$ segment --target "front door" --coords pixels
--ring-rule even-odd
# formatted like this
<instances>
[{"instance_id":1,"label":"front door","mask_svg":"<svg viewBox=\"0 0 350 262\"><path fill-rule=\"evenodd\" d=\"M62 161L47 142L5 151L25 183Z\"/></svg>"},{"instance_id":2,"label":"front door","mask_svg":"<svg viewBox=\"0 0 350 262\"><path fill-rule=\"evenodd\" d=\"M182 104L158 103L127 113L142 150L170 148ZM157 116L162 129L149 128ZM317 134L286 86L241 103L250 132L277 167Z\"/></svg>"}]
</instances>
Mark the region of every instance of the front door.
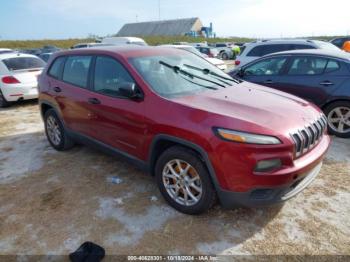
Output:
<instances>
[{"instance_id":1,"label":"front door","mask_svg":"<svg viewBox=\"0 0 350 262\"><path fill-rule=\"evenodd\" d=\"M92 87L93 95L89 98L91 101L89 109L94 117L92 122L91 129L97 139L102 142L124 152L135 156L141 158L141 148L145 139L147 128L144 119L144 105L143 101L137 101L123 97L119 91L119 86L126 82L137 84L121 63L114 58L107 56L97 56L95 62L95 66L92 72Z\"/></svg>"},{"instance_id":2,"label":"front door","mask_svg":"<svg viewBox=\"0 0 350 262\"><path fill-rule=\"evenodd\" d=\"M279 89L279 85L278 84L280 79L280 75L287 61L287 57L272 57L268 58L258 61L243 68L243 75L240 77L244 80L255 83L274 88Z\"/></svg>"}]
</instances>

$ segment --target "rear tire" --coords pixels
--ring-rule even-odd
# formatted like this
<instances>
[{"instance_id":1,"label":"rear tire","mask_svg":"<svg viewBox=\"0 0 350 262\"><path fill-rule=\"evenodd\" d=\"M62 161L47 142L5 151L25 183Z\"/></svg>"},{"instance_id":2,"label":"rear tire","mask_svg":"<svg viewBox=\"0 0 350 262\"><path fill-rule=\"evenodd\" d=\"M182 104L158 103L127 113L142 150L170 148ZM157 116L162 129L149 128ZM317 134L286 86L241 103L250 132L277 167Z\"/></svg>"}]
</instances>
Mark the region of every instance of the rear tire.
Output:
<instances>
[{"instance_id":1,"label":"rear tire","mask_svg":"<svg viewBox=\"0 0 350 262\"><path fill-rule=\"evenodd\" d=\"M156 179L160 192L168 203L177 210L183 213L193 215L203 213L212 207L216 200L216 193L206 167L194 151L180 146L173 146L162 153L157 162L155 168L155 173Z\"/></svg>"},{"instance_id":2,"label":"rear tire","mask_svg":"<svg viewBox=\"0 0 350 262\"><path fill-rule=\"evenodd\" d=\"M0 90L0 108L4 108L10 106L10 103L6 100L1 91L1 88Z\"/></svg>"},{"instance_id":3,"label":"rear tire","mask_svg":"<svg viewBox=\"0 0 350 262\"><path fill-rule=\"evenodd\" d=\"M326 107L324 111L327 118L328 124L328 132L338 137L345 138L349 138L350 136L350 102L346 101L340 101L332 103Z\"/></svg>"},{"instance_id":4,"label":"rear tire","mask_svg":"<svg viewBox=\"0 0 350 262\"><path fill-rule=\"evenodd\" d=\"M228 60L229 58L228 54L226 52L222 52L221 57L223 60Z\"/></svg>"},{"instance_id":5,"label":"rear tire","mask_svg":"<svg viewBox=\"0 0 350 262\"><path fill-rule=\"evenodd\" d=\"M74 146L74 141L68 136L63 124L57 115L54 109L49 109L45 114L44 116L45 132L48 140L52 147L57 150L60 151L68 150Z\"/></svg>"}]
</instances>

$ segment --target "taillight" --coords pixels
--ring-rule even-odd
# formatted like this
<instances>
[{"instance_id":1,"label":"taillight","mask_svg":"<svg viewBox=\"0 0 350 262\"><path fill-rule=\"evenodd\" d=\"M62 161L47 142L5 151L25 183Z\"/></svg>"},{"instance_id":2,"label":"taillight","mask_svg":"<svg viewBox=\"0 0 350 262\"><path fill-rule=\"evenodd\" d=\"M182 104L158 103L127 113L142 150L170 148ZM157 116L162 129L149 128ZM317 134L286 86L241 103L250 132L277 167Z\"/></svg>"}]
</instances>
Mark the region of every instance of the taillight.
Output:
<instances>
[{"instance_id":1,"label":"taillight","mask_svg":"<svg viewBox=\"0 0 350 262\"><path fill-rule=\"evenodd\" d=\"M241 62L239 60L235 60L235 65L238 66Z\"/></svg>"},{"instance_id":2,"label":"taillight","mask_svg":"<svg viewBox=\"0 0 350 262\"><path fill-rule=\"evenodd\" d=\"M14 77L12 76L4 76L6 77L2 77L2 82L6 84L15 84L20 83L20 81Z\"/></svg>"}]
</instances>

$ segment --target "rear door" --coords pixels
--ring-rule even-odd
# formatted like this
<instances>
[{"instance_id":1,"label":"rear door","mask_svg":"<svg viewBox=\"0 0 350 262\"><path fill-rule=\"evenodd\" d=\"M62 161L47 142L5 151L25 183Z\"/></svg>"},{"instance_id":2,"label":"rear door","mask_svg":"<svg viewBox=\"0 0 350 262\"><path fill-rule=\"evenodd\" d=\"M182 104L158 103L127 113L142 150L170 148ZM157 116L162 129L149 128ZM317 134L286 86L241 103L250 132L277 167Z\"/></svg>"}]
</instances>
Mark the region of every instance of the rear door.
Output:
<instances>
[{"instance_id":1,"label":"rear door","mask_svg":"<svg viewBox=\"0 0 350 262\"><path fill-rule=\"evenodd\" d=\"M91 97L97 102L88 105L89 110L94 117L90 123L90 129L93 134L99 141L132 155L142 158L140 149L144 141L146 133L146 127L144 119L144 105L143 101L135 101L122 96L119 91L119 88L122 84L127 82L136 84L135 80L122 64L115 58L108 56L97 56L94 63L95 65L92 74L92 84L93 94Z\"/></svg>"},{"instance_id":2,"label":"rear door","mask_svg":"<svg viewBox=\"0 0 350 262\"><path fill-rule=\"evenodd\" d=\"M50 83L50 92L59 106L65 125L70 129L85 135L92 136L92 132L90 129L90 122L94 117L89 108L89 98L92 97L92 92L89 88L89 73L92 63L92 56L73 55L75 56L68 56L64 58L57 58L49 70L49 76L51 76ZM61 73L58 72L62 62L64 65Z\"/></svg>"},{"instance_id":3,"label":"rear door","mask_svg":"<svg viewBox=\"0 0 350 262\"><path fill-rule=\"evenodd\" d=\"M241 78L244 80L262 85L279 89L280 75L284 68L288 59L288 56L274 56L268 58L262 59L256 62L254 62L247 66L243 70L243 75Z\"/></svg>"},{"instance_id":4,"label":"rear door","mask_svg":"<svg viewBox=\"0 0 350 262\"><path fill-rule=\"evenodd\" d=\"M281 78L279 82L280 90L296 95L314 103L317 105L322 105L332 93L336 89L342 85L342 83L349 77L344 73L344 69L341 62L331 58L314 56L298 56L292 58L287 69L285 74Z\"/></svg>"}]
</instances>

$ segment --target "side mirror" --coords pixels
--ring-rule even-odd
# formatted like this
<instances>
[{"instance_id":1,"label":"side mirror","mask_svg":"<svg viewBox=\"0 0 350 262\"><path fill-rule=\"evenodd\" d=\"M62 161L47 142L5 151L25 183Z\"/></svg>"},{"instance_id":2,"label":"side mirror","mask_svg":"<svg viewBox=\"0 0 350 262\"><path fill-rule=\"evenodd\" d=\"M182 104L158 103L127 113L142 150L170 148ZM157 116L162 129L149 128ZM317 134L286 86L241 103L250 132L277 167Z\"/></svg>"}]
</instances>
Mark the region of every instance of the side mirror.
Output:
<instances>
[{"instance_id":1,"label":"side mirror","mask_svg":"<svg viewBox=\"0 0 350 262\"><path fill-rule=\"evenodd\" d=\"M143 98L143 96L139 89L137 87L135 83L131 82L123 82L119 87L119 93L123 96L131 99L138 100Z\"/></svg>"}]
</instances>

